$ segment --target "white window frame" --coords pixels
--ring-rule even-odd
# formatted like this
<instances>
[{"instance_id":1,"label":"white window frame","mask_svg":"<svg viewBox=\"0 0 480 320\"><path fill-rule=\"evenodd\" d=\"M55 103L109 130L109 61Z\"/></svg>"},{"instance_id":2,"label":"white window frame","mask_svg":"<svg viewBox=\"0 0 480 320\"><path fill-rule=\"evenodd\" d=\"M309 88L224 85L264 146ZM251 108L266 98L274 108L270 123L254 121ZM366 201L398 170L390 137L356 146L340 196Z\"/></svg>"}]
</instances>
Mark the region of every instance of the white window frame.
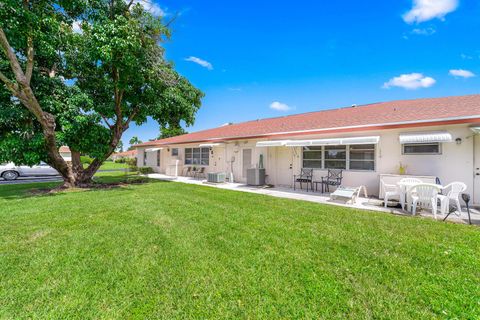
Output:
<instances>
[{"instance_id":1,"label":"white window frame","mask_svg":"<svg viewBox=\"0 0 480 320\"><path fill-rule=\"evenodd\" d=\"M373 161L373 165L374 169L373 170L351 169L350 168L350 147L354 145L356 144L351 145L344 145L346 148L346 169L340 169L345 171L360 172L376 172L377 170L377 145L373 144L374 157L373 160L352 160L355 161L362 161L369 162ZM325 165L325 146L321 146L321 164L322 162L321 168L311 168L314 170L328 170ZM301 164L303 168L304 159L303 156L304 156L303 147L301 147ZM312 159L306 159L307 161ZM335 161L334 159L331 160Z\"/></svg>"},{"instance_id":2,"label":"white window frame","mask_svg":"<svg viewBox=\"0 0 480 320\"><path fill-rule=\"evenodd\" d=\"M428 142L426 143L406 143L401 145L402 156L403 155L441 155L442 153L442 143L438 142ZM405 147L408 146L415 146L417 145L438 145L438 152L424 152L420 153L410 152L405 152Z\"/></svg>"},{"instance_id":3,"label":"white window frame","mask_svg":"<svg viewBox=\"0 0 480 320\"><path fill-rule=\"evenodd\" d=\"M210 148L202 147L193 147L189 148L185 148L184 151L185 154L184 165L189 166L208 167L210 163ZM200 158L199 159L199 164L194 164L193 162L194 158L193 153L194 155L194 149L199 149ZM204 160L203 156L204 152L202 152L205 150L203 149L208 150L208 155L206 159L207 160L207 164L202 164L203 160ZM190 159L192 162L193 163L187 164L187 150L191 149L191 155L192 155Z\"/></svg>"}]
</instances>

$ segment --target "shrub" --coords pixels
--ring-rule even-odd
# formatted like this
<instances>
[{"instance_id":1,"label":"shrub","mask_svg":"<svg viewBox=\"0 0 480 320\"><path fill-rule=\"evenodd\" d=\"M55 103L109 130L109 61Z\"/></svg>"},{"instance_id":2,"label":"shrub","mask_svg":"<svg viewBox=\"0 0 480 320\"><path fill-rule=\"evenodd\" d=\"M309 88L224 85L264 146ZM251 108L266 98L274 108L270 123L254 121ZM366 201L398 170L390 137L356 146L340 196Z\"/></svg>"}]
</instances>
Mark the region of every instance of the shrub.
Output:
<instances>
[{"instance_id":1,"label":"shrub","mask_svg":"<svg viewBox=\"0 0 480 320\"><path fill-rule=\"evenodd\" d=\"M142 167L138 168L138 169L141 174L150 174L154 172L152 168L150 167Z\"/></svg>"},{"instance_id":2,"label":"shrub","mask_svg":"<svg viewBox=\"0 0 480 320\"><path fill-rule=\"evenodd\" d=\"M125 162L131 169L134 167L136 168L137 164L137 162L136 158L127 158L126 157Z\"/></svg>"},{"instance_id":3,"label":"shrub","mask_svg":"<svg viewBox=\"0 0 480 320\"><path fill-rule=\"evenodd\" d=\"M87 156L81 156L80 158L80 162L83 164L89 165L90 164L93 162L93 158L91 158Z\"/></svg>"},{"instance_id":4,"label":"shrub","mask_svg":"<svg viewBox=\"0 0 480 320\"><path fill-rule=\"evenodd\" d=\"M126 161L126 159L124 158L121 158L117 159L113 162L118 163L125 163Z\"/></svg>"}]
</instances>

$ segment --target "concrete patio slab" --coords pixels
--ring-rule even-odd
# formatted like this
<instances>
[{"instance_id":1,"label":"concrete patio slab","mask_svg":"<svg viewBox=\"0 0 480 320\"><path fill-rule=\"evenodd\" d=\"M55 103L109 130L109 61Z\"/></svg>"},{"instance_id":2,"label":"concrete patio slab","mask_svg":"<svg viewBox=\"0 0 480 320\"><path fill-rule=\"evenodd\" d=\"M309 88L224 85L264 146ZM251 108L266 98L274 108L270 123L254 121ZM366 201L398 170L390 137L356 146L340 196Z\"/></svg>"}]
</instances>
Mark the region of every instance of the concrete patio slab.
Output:
<instances>
[{"instance_id":1,"label":"concrete patio slab","mask_svg":"<svg viewBox=\"0 0 480 320\"><path fill-rule=\"evenodd\" d=\"M330 195L326 193L322 194L318 192L307 192L304 190L293 190L292 188L280 187L257 187L239 183L223 183L217 184L209 183L205 180L195 179L191 177L174 177L162 174L149 174L148 177L154 179L206 186L215 188L260 194L276 197L296 200L300 200L324 204L381 212L404 216L412 216L411 213L395 208L386 208L382 205L383 201L376 198L372 198L358 197L354 203L347 203L340 201L334 201L330 199ZM465 207L461 215L451 214L448 219L449 222L462 223L468 223L468 217ZM476 209L470 209L471 214L472 224L480 225L480 212ZM420 212L419 216L434 219L433 214L425 210ZM445 216L441 214L437 214L437 218L440 222Z\"/></svg>"}]
</instances>

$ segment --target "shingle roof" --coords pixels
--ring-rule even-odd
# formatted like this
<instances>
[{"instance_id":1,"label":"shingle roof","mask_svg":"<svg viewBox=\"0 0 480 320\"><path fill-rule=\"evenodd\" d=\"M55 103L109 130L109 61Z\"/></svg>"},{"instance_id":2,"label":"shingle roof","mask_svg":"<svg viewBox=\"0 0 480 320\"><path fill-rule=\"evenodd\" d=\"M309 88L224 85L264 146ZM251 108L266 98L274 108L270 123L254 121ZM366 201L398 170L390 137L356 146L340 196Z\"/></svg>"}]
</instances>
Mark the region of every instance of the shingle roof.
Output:
<instances>
[{"instance_id":1,"label":"shingle roof","mask_svg":"<svg viewBox=\"0 0 480 320\"><path fill-rule=\"evenodd\" d=\"M112 154L112 156L133 156L137 155L137 150L135 149L131 150L129 150L122 152Z\"/></svg>"},{"instance_id":2,"label":"shingle roof","mask_svg":"<svg viewBox=\"0 0 480 320\"><path fill-rule=\"evenodd\" d=\"M375 103L366 105L299 114L281 117L264 119L223 126L165 139L146 142L137 146L178 144L192 142L200 142L264 137L296 134L310 132L326 132L338 130L353 131L354 127L369 127L386 128L391 126L416 122L424 122L459 121L468 118L480 120L480 94L474 95L433 98Z\"/></svg>"},{"instance_id":3,"label":"shingle roof","mask_svg":"<svg viewBox=\"0 0 480 320\"><path fill-rule=\"evenodd\" d=\"M67 153L71 152L68 146L62 146L59 148L59 152L63 153Z\"/></svg>"}]
</instances>

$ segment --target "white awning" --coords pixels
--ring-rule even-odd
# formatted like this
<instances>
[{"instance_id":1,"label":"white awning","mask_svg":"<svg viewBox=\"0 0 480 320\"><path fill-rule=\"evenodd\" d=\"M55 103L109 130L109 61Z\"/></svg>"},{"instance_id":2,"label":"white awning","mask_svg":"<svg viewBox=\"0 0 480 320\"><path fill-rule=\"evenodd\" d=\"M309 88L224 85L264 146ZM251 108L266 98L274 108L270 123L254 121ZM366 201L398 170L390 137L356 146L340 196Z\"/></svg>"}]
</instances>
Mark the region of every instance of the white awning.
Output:
<instances>
[{"instance_id":1,"label":"white awning","mask_svg":"<svg viewBox=\"0 0 480 320\"><path fill-rule=\"evenodd\" d=\"M401 144L411 143L415 144L416 143L432 143L449 142L453 142L453 137L449 132L445 131L431 131L429 132L421 132L403 133L399 135L399 139Z\"/></svg>"},{"instance_id":2,"label":"white awning","mask_svg":"<svg viewBox=\"0 0 480 320\"><path fill-rule=\"evenodd\" d=\"M378 136L369 136L365 137L356 137L346 138L342 138L341 144L345 145L349 145L368 144L378 144L380 139L380 137Z\"/></svg>"},{"instance_id":3,"label":"white awning","mask_svg":"<svg viewBox=\"0 0 480 320\"><path fill-rule=\"evenodd\" d=\"M363 137L341 138L327 139L305 140L291 140L286 143L286 146L317 146L334 145L338 145L371 144L378 144L380 137L378 136L370 136L368 137Z\"/></svg>"},{"instance_id":4,"label":"white awning","mask_svg":"<svg viewBox=\"0 0 480 320\"><path fill-rule=\"evenodd\" d=\"M285 143L285 146L296 147L310 146L312 145L312 141L310 140L290 140Z\"/></svg>"},{"instance_id":5,"label":"white awning","mask_svg":"<svg viewBox=\"0 0 480 320\"><path fill-rule=\"evenodd\" d=\"M311 146L317 146L334 145L341 145L341 139L318 139L316 140L312 140Z\"/></svg>"},{"instance_id":6,"label":"white awning","mask_svg":"<svg viewBox=\"0 0 480 320\"><path fill-rule=\"evenodd\" d=\"M164 149L162 148L149 148L151 149L147 149L144 151L149 152L154 152Z\"/></svg>"},{"instance_id":7,"label":"white awning","mask_svg":"<svg viewBox=\"0 0 480 320\"><path fill-rule=\"evenodd\" d=\"M203 144L200 144L199 147L213 147L224 146L224 143L207 143Z\"/></svg>"},{"instance_id":8,"label":"white awning","mask_svg":"<svg viewBox=\"0 0 480 320\"><path fill-rule=\"evenodd\" d=\"M270 147L285 146L292 147L315 146L338 145L371 144L378 144L380 137L378 136L368 136L366 137L361 137L339 138L326 139L304 140L287 140L267 141L257 142L256 147Z\"/></svg>"},{"instance_id":9,"label":"white awning","mask_svg":"<svg viewBox=\"0 0 480 320\"><path fill-rule=\"evenodd\" d=\"M256 146L259 147L272 147L285 146L288 141L286 140L282 140L280 141L261 141L256 143Z\"/></svg>"}]
</instances>

